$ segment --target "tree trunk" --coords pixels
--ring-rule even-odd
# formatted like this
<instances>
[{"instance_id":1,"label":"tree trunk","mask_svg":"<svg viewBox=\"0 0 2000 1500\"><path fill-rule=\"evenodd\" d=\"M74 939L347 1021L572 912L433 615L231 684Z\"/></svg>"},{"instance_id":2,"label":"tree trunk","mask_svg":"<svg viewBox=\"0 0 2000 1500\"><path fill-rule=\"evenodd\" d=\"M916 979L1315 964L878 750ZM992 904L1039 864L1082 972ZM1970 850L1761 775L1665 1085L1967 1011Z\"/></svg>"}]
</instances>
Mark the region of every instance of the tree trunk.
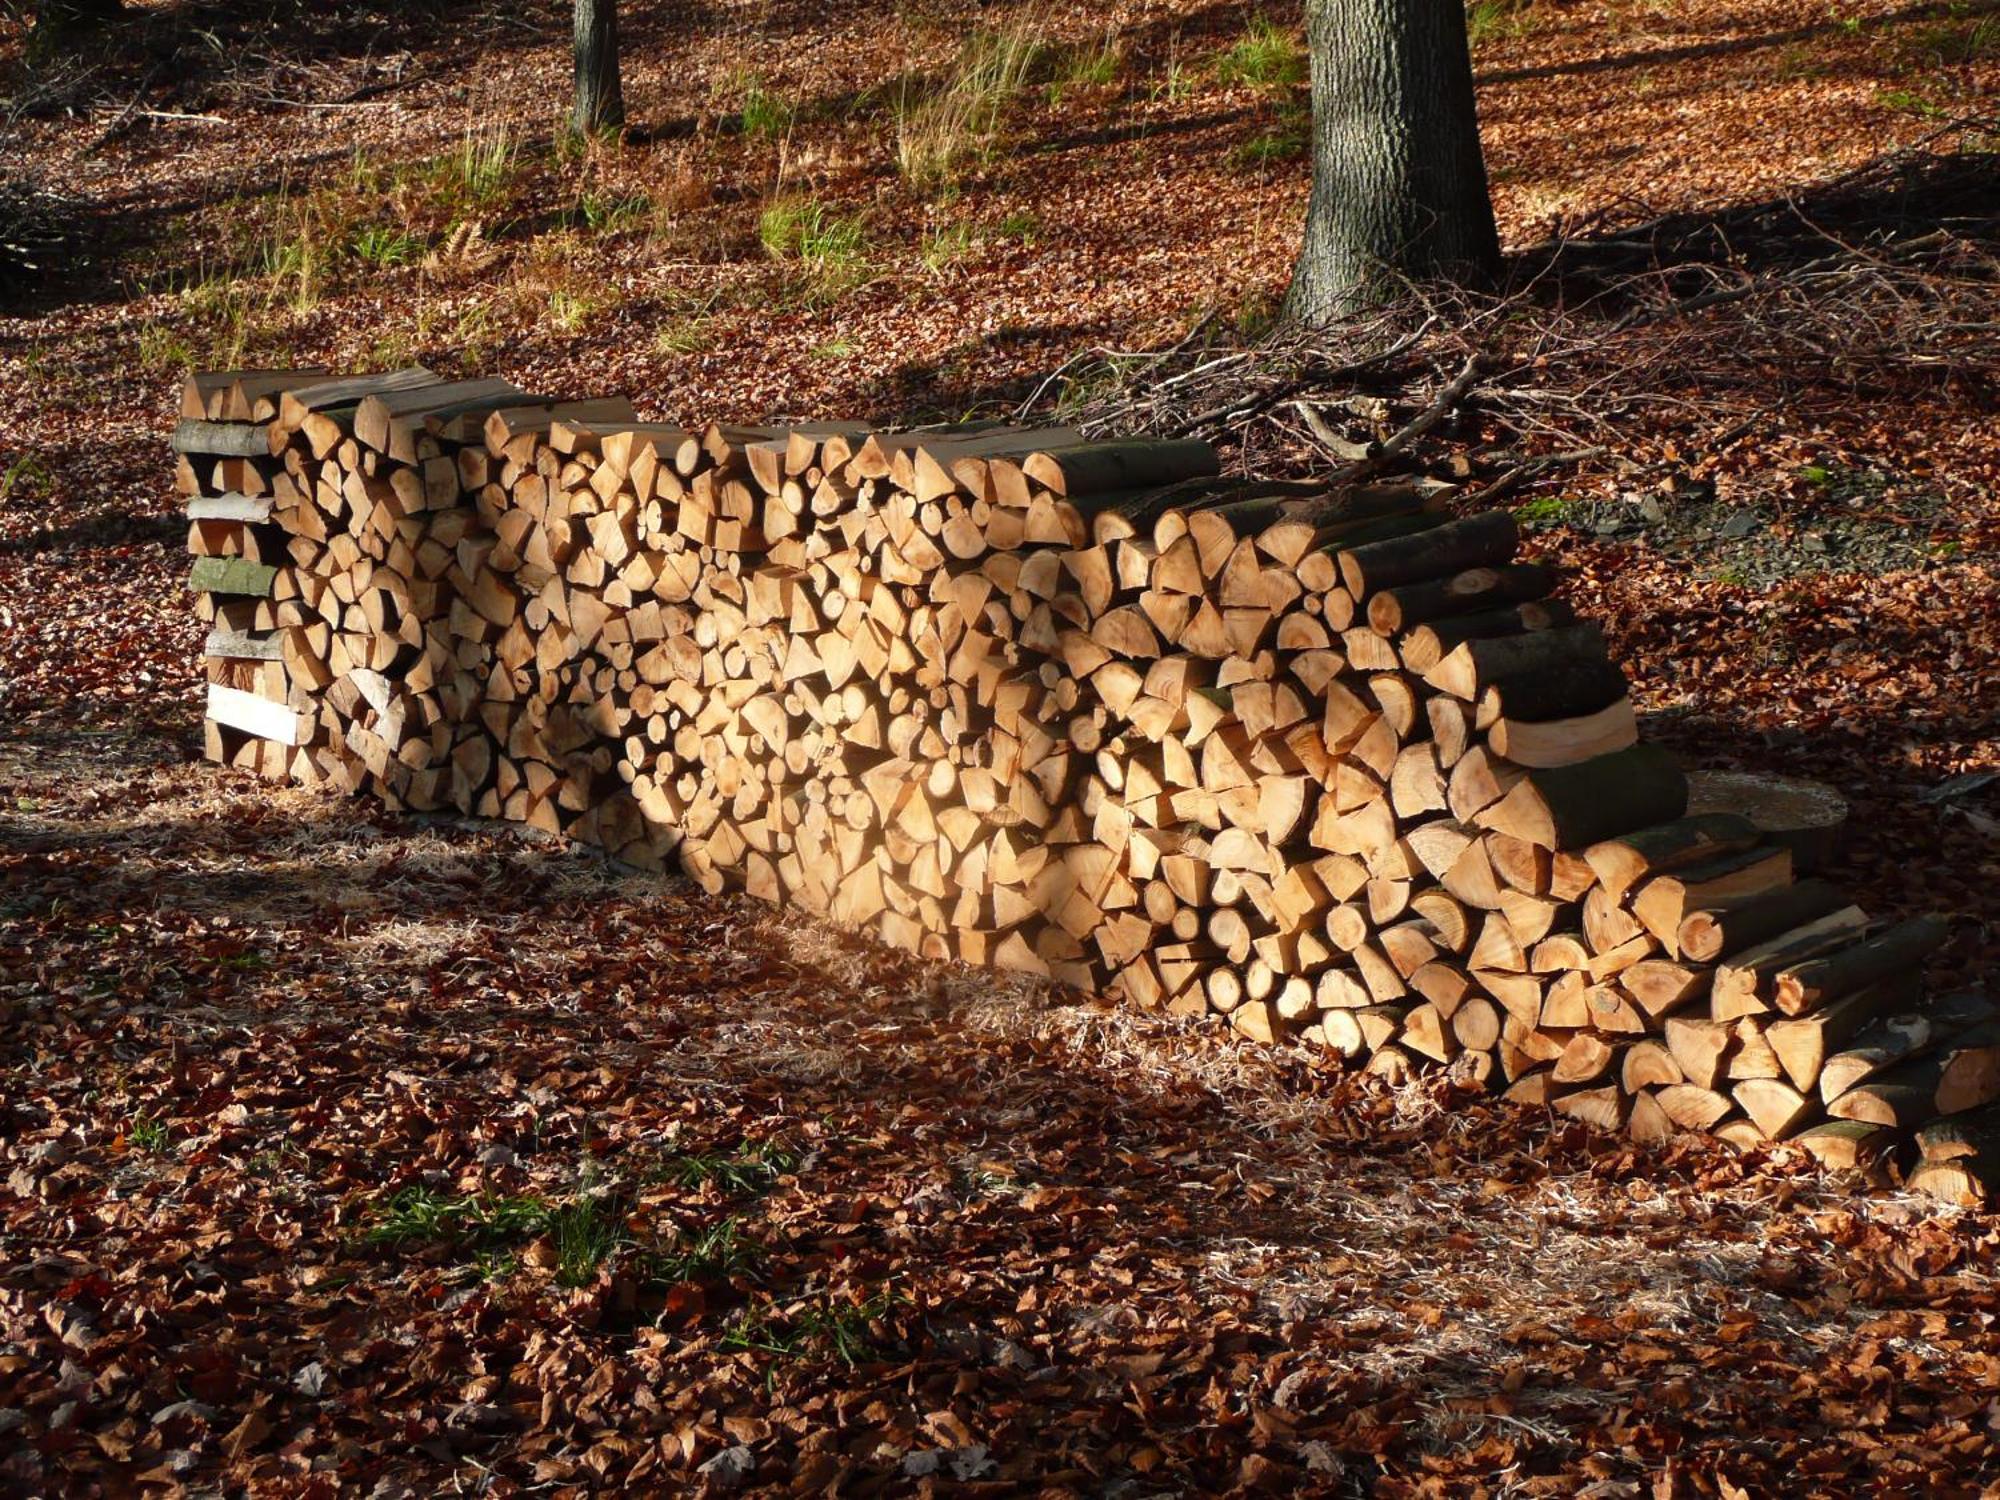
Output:
<instances>
[{"instance_id":1,"label":"tree trunk","mask_svg":"<svg viewBox=\"0 0 2000 1500\"><path fill-rule=\"evenodd\" d=\"M579 134L592 135L623 125L625 117L620 76L615 0L575 0L574 63L575 97L573 123Z\"/></svg>"},{"instance_id":2,"label":"tree trunk","mask_svg":"<svg viewBox=\"0 0 2000 1500\"><path fill-rule=\"evenodd\" d=\"M1448 279L1464 283L1488 279L1497 268L1499 251L1477 123L1462 0L1309 0L1307 8L1312 73L1314 166L1303 244L1287 299L1286 315L1297 322L1320 322L1388 291L1400 280Z\"/></svg>"}]
</instances>

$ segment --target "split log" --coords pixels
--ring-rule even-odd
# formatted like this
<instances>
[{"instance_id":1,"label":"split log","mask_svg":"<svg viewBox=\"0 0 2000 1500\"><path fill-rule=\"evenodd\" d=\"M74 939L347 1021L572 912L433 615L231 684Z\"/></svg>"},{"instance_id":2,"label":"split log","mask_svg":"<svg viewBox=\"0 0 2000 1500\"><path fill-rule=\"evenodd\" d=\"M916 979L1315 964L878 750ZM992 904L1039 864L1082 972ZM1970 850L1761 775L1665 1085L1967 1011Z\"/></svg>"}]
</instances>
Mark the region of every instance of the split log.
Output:
<instances>
[{"instance_id":1,"label":"split log","mask_svg":"<svg viewBox=\"0 0 2000 1500\"><path fill-rule=\"evenodd\" d=\"M1574 765L1530 772L1501 800L1474 817L1480 825L1549 849L1579 849L1637 828L1678 818L1685 807L1686 781L1674 757L1660 747L1644 744Z\"/></svg>"}]
</instances>

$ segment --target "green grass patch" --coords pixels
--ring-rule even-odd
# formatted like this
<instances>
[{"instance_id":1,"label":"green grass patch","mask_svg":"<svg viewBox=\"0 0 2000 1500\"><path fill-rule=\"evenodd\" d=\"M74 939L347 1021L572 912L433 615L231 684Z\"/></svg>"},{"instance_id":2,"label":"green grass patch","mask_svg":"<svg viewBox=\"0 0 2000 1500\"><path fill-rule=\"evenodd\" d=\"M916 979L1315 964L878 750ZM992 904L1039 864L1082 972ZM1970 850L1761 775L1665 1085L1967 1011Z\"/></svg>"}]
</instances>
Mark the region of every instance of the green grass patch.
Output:
<instances>
[{"instance_id":1,"label":"green grass patch","mask_svg":"<svg viewBox=\"0 0 2000 1500\"><path fill-rule=\"evenodd\" d=\"M753 76L747 84L740 113L741 133L753 139L776 140L788 135L795 125L798 111L794 102L767 89L760 78Z\"/></svg>"},{"instance_id":2,"label":"green grass patch","mask_svg":"<svg viewBox=\"0 0 2000 1500\"><path fill-rule=\"evenodd\" d=\"M1551 496L1533 499L1514 507L1512 512L1517 522L1524 527L1540 529L1568 524L1575 516L1575 505L1572 500Z\"/></svg>"},{"instance_id":3,"label":"green grass patch","mask_svg":"<svg viewBox=\"0 0 2000 1500\"><path fill-rule=\"evenodd\" d=\"M925 267L934 274L967 257L977 241L977 232L973 223L961 220L933 227L926 231L920 249L920 258Z\"/></svg>"},{"instance_id":4,"label":"green grass patch","mask_svg":"<svg viewBox=\"0 0 2000 1500\"><path fill-rule=\"evenodd\" d=\"M609 305L599 296L565 287L558 287L549 291L547 298L547 311L550 322L560 332L573 334L584 331Z\"/></svg>"},{"instance_id":5,"label":"green grass patch","mask_svg":"<svg viewBox=\"0 0 2000 1500\"><path fill-rule=\"evenodd\" d=\"M1124 54L1115 32L1108 31L1095 44L1059 48L1052 58L1053 75L1044 86L1045 97L1052 107L1059 106L1066 96L1079 90L1098 89L1110 86L1117 78L1123 66Z\"/></svg>"},{"instance_id":6,"label":"green grass patch","mask_svg":"<svg viewBox=\"0 0 2000 1500\"><path fill-rule=\"evenodd\" d=\"M132 1116L125 1129L125 1137L130 1149L152 1155L162 1154L170 1149L172 1142L171 1133L166 1123L141 1110Z\"/></svg>"},{"instance_id":7,"label":"green grass patch","mask_svg":"<svg viewBox=\"0 0 2000 1500\"><path fill-rule=\"evenodd\" d=\"M40 455L33 451L25 451L13 460L0 475L0 507L15 499L30 500L46 499L54 493L54 476Z\"/></svg>"},{"instance_id":8,"label":"green grass patch","mask_svg":"<svg viewBox=\"0 0 2000 1500\"><path fill-rule=\"evenodd\" d=\"M1026 210L1018 210L1003 217L994 228L993 237L1001 239L1010 239L1025 244L1033 244L1041 238L1042 224L1033 212Z\"/></svg>"},{"instance_id":9,"label":"green grass patch","mask_svg":"<svg viewBox=\"0 0 2000 1500\"><path fill-rule=\"evenodd\" d=\"M466 1258L463 1269L469 1279L496 1280L513 1273L523 1246L545 1237L554 1255L550 1270L558 1285L577 1288L593 1281L602 1265L635 1240L628 1225L625 1200L613 1194L585 1190L556 1203L534 1195L444 1194L422 1185L399 1190L375 1208L364 1238L368 1245L390 1249L437 1247Z\"/></svg>"},{"instance_id":10,"label":"green grass patch","mask_svg":"<svg viewBox=\"0 0 2000 1500\"><path fill-rule=\"evenodd\" d=\"M1295 34L1264 15L1253 16L1238 40L1215 58L1215 72L1219 83L1276 91L1294 87L1307 80L1307 53Z\"/></svg>"},{"instance_id":11,"label":"green grass patch","mask_svg":"<svg viewBox=\"0 0 2000 1500\"><path fill-rule=\"evenodd\" d=\"M720 1346L787 1361L818 1355L837 1359L851 1368L877 1358L877 1326L899 1300L892 1288L885 1288L862 1302L838 1302L825 1295L783 1307L773 1301L745 1311L724 1333Z\"/></svg>"},{"instance_id":12,"label":"green grass patch","mask_svg":"<svg viewBox=\"0 0 2000 1500\"><path fill-rule=\"evenodd\" d=\"M783 198L769 205L760 215L758 227L759 240L774 259L795 264L803 276L801 288L808 302L824 302L861 283L869 274L865 225L861 217L841 215L813 199Z\"/></svg>"},{"instance_id":13,"label":"green grass patch","mask_svg":"<svg viewBox=\"0 0 2000 1500\"><path fill-rule=\"evenodd\" d=\"M752 1272L764 1256L761 1246L742 1237L739 1219L732 1217L698 1233L682 1235L670 1246L652 1250L645 1259L648 1277L659 1284L672 1285L688 1282L723 1283Z\"/></svg>"},{"instance_id":14,"label":"green grass patch","mask_svg":"<svg viewBox=\"0 0 2000 1500\"><path fill-rule=\"evenodd\" d=\"M689 1190L698 1190L713 1186L728 1194L749 1195L764 1192L779 1179L796 1171L800 1162L797 1154L772 1142L745 1144L727 1152L683 1153L665 1159L649 1176L655 1180L669 1181Z\"/></svg>"},{"instance_id":15,"label":"green grass patch","mask_svg":"<svg viewBox=\"0 0 2000 1500\"><path fill-rule=\"evenodd\" d=\"M1196 71L1177 58L1173 58L1149 80L1148 95L1152 102L1181 103L1199 93L1201 81Z\"/></svg>"},{"instance_id":16,"label":"green grass patch","mask_svg":"<svg viewBox=\"0 0 2000 1500\"><path fill-rule=\"evenodd\" d=\"M695 315L673 320L661 326L655 335L654 346L657 353L666 356L684 356L708 352L716 347L718 319L705 315Z\"/></svg>"},{"instance_id":17,"label":"green grass patch","mask_svg":"<svg viewBox=\"0 0 2000 1500\"><path fill-rule=\"evenodd\" d=\"M407 265L421 259L427 247L421 236L387 226L373 225L365 227L355 235L351 247L355 258L363 263L380 268Z\"/></svg>"},{"instance_id":18,"label":"green grass patch","mask_svg":"<svg viewBox=\"0 0 2000 1500\"><path fill-rule=\"evenodd\" d=\"M2000 14L1987 10L1976 12L1972 6L1961 3L1951 6L1952 14L1940 21L1913 27L1900 35L1899 50L1909 65L1935 68L1964 66L1986 62L2000 57Z\"/></svg>"},{"instance_id":19,"label":"green grass patch","mask_svg":"<svg viewBox=\"0 0 2000 1500\"><path fill-rule=\"evenodd\" d=\"M1917 92L1904 89L1887 89L1877 92L1877 101L1887 108L1927 119L1943 119L1950 113L1944 106Z\"/></svg>"},{"instance_id":20,"label":"green grass patch","mask_svg":"<svg viewBox=\"0 0 2000 1500\"><path fill-rule=\"evenodd\" d=\"M559 1286L580 1287L595 1279L599 1267L633 1239L620 1205L603 1195L586 1193L545 1210L540 1229L548 1238L555 1253L554 1275Z\"/></svg>"},{"instance_id":21,"label":"green grass patch","mask_svg":"<svg viewBox=\"0 0 2000 1500\"><path fill-rule=\"evenodd\" d=\"M565 217L572 226L590 234L612 235L651 225L655 216L655 207L650 197L644 193L624 195L585 191Z\"/></svg>"},{"instance_id":22,"label":"green grass patch","mask_svg":"<svg viewBox=\"0 0 2000 1500\"><path fill-rule=\"evenodd\" d=\"M1475 50L1487 43L1524 35L1533 29L1538 19L1533 0L1474 0L1467 8L1466 19L1468 42Z\"/></svg>"},{"instance_id":23,"label":"green grass patch","mask_svg":"<svg viewBox=\"0 0 2000 1500\"><path fill-rule=\"evenodd\" d=\"M456 150L435 163L430 173L432 183L453 207L473 212L493 208L508 196L521 172L518 146L505 124L486 128L468 128Z\"/></svg>"},{"instance_id":24,"label":"green grass patch","mask_svg":"<svg viewBox=\"0 0 2000 1500\"><path fill-rule=\"evenodd\" d=\"M1311 120L1308 110L1287 108L1273 127L1238 145L1231 153L1231 161L1240 168L1263 169L1303 158L1308 152L1311 141Z\"/></svg>"},{"instance_id":25,"label":"green grass patch","mask_svg":"<svg viewBox=\"0 0 2000 1500\"><path fill-rule=\"evenodd\" d=\"M413 1186L398 1191L374 1209L373 1220L364 1237L369 1245L392 1248L416 1245L438 1245L467 1250L492 1250L538 1236L550 1208L540 1197L488 1194L446 1195L426 1186Z\"/></svg>"}]
</instances>

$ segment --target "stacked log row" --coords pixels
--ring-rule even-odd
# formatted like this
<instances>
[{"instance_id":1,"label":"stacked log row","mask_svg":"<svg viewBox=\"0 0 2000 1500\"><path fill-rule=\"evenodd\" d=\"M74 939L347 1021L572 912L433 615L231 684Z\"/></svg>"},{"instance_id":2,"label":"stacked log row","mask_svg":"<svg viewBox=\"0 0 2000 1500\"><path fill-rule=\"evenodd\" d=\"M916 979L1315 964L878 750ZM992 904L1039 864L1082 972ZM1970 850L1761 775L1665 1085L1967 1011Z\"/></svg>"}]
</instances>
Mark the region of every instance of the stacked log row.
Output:
<instances>
[{"instance_id":1,"label":"stacked log row","mask_svg":"<svg viewBox=\"0 0 2000 1500\"><path fill-rule=\"evenodd\" d=\"M1917 1174L1934 1185L1977 1180L1990 1137L1966 1122L2000 1098L2000 1038L1983 997L1926 998L1914 976L1944 933L1938 918L1875 922L1741 812L1688 813L1689 782L1671 755L1641 742L1624 678L1498 512L1451 520L1440 493L1405 484L1345 491L1225 480L1199 442L1085 442L1073 431L991 427L884 432L843 425L686 429L636 422L622 402L554 406L496 382L444 382L415 370L258 395L290 572L271 594L292 693L309 701L294 772L401 804L504 817L601 846L623 860L809 908L920 953L1037 974L1182 1014L1212 1015L1258 1041L1297 1036L1394 1079L1431 1067L1643 1141L1694 1128L1742 1145L1795 1138L1829 1163L1888 1161L1939 1116L1951 1152Z\"/></svg>"}]
</instances>

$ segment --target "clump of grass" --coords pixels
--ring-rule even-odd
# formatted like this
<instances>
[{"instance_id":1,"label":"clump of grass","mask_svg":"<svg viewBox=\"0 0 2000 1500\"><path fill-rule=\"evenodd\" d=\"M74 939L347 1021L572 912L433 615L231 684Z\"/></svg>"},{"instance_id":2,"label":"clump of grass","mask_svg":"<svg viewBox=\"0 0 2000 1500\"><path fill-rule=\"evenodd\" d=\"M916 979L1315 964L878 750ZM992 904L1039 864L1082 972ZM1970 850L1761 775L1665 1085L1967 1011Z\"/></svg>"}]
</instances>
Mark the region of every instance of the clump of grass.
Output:
<instances>
[{"instance_id":1,"label":"clump of grass","mask_svg":"<svg viewBox=\"0 0 2000 1500\"><path fill-rule=\"evenodd\" d=\"M633 1241L622 1200L611 1194L586 1190L555 1204L534 1195L511 1196L486 1193L447 1195L422 1185L402 1189L377 1207L364 1238L369 1245L394 1249L433 1245L470 1257L469 1272L474 1279L494 1281L512 1273L520 1246L545 1237L554 1255L550 1268L558 1285L577 1288L594 1280L601 1266Z\"/></svg>"},{"instance_id":2,"label":"clump of grass","mask_svg":"<svg viewBox=\"0 0 2000 1500\"><path fill-rule=\"evenodd\" d=\"M46 498L55 491L54 476L39 454L33 451L25 451L12 461L0 475L0 507L15 498L36 499Z\"/></svg>"},{"instance_id":3,"label":"clump of grass","mask_svg":"<svg viewBox=\"0 0 2000 1500\"><path fill-rule=\"evenodd\" d=\"M837 214L823 204L811 199L783 198L769 205L759 217L759 239L773 259L795 262L804 274L807 290L816 301L835 296L859 283L867 275L866 234L862 218Z\"/></svg>"},{"instance_id":4,"label":"clump of grass","mask_svg":"<svg viewBox=\"0 0 2000 1500\"><path fill-rule=\"evenodd\" d=\"M1232 149L1231 160L1239 167L1261 169L1299 159L1305 155L1310 145L1311 122L1309 113L1302 109L1288 109L1282 112L1276 124Z\"/></svg>"},{"instance_id":5,"label":"clump of grass","mask_svg":"<svg viewBox=\"0 0 2000 1500\"><path fill-rule=\"evenodd\" d=\"M1045 86L1047 99L1051 106L1059 105L1066 95L1078 89L1104 88L1115 81L1124 62L1123 51L1115 32L1108 31L1096 44L1063 48L1056 56L1054 75Z\"/></svg>"},{"instance_id":6,"label":"clump of grass","mask_svg":"<svg viewBox=\"0 0 2000 1500\"><path fill-rule=\"evenodd\" d=\"M1086 361L1064 377L1055 399L1055 415L1059 421L1067 421L1102 397L1119 388L1123 381L1123 373L1115 362L1107 360Z\"/></svg>"},{"instance_id":7,"label":"clump of grass","mask_svg":"<svg viewBox=\"0 0 2000 1500\"><path fill-rule=\"evenodd\" d=\"M1878 91L1877 99L1884 107L1928 119L1944 119L1950 112L1935 101L1917 92L1903 89L1890 89Z\"/></svg>"},{"instance_id":8,"label":"clump of grass","mask_svg":"<svg viewBox=\"0 0 2000 1500\"><path fill-rule=\"evenodd\" d=\"M539 1234L550 1208L538 1197L488 1194L448 1195L418 1184L398 1191L375 1209L374 1220L364 1237L369 1245L398 1248L416 1244L433 1244L473 1250L492 1250Z\"/></svg>"},{"instance_id":9,"label":"clump of grass","mask_svg":"<svg viewBox=\"0 0 2000 1500\"><path fill-rule=\"evenodd\" d=\"M435 170L435 179L457 207L463 210L485 210L498 204L510 191L520 171L518 146L506 124L481 127L468 126L456 150L442 159Z\"/></svg>"},{"instance_id":10,"label":"clump of grass","mask_svg":"<svg viewBox=\"0 0 2000 1500\"><path fill-rule=\"evenodd\" d=\"M1476 48L1486 43L1526 34L1535 26L1534 0L1474 0L1467 8L1467 35L1470 46Z\"/></svg>"},{"instance_id":11,"label":"clump of grass","mask_svg":"<svg viewBox=\"0 0 2000 1500\"><path fill-rule=\"evenodd\" d=\"M293 199L281 193L270 224L258 247L257 262L270 288L271 300L296 312L308 312L320 304L331 274L341 259L345 244L329 222L330 212L322 198Z\"/></svg>"},{"instance_id":12,"label":"clump of grass","mask_svg":"<svg viewBox=\"0 0 2000 1500\"><path fill-rule=\"evenodd\" d=\"M1007 215L994 227L993 234L994 238L1011 239L1026 244L1034 244L1041 236L1041 225L1039 219L1031 210L1017 210Z\"/></svg>"},{"instance_id":13,"label":"clump of grass","mask_svg":"<svg viewBox=\"0 0 2000 1500\"><path fill-rule=\"evenodd\" d=\"M383 225L370 225L362 228L352 240L352 250L355 257L364 263L380 268L385 268L410 264L422 258L427 247L422 237L403 230Z\"/></svg>"},{"instance_id":14,"label":"clump of grass","mask_svg":"<svg viewBox=\"0 0 2000 1500\"><path fill-rule=\"evenodd\" d=\"M160 320L149 320L139 328L135 351L139 368L149 374L183 373L193 369L196 363L194 350L184 334L179 330Z\"/></svg>"},{"instance_id":15,"label":"clump of grass","mask_svg":"<svg viewBox=\"0 0 2000 1500\"><path fill-rule=\"evenodd\" d=\"M449 336L452 346L461 351L469 365L476 367L483 364L497 337L497 316L495 308L488 302L474 301L463 308L455 318Z\"/></svg>"},{"instance_id":16,"label":"clump of grass","mask_svg":"<svg viewBox=\"0 0 2000 1500\"><path fill-rule=\"evenodd\" d=\"M171 1133L166 1123L141 1110L128 1123L125 1132L126 1139L131 1149L153 1155L162 1154L171 1146Z\"/></svg>"},{"instance_id":17,"label":"clump of grass","mask_svg":"<svg viewBox=\"0 0 2000 1500\"><path fill-rule=\"evenodd\" d=\"M655 206L647 194L620 195L589 191L582 194L568 216L575 225L592 234L612 235L649 224L654 220Z\"/></svg>"},{"instance_id":18,"label":"clump of grass","mask_svg":"<svg viewBox=\"0 0 2000 1500\"><path fill-rule=\"evenodd\" d=\"M877 1325L898 1302L893 1288L886 1287L862 1302L838 1302L826 1295L784 1308L772 1303L745 1311L724 1333L720 1346L782 1359L797 1359L816 1352L836 1358L851 1368L876 1358Z\"/></svg>"},{"instance_id":19,"label":"clump of grass","mask_svg":"<svg viewBox=\"0 0 2000 1500\"><path fill-rule=\"evenodd\" d=\"M547 309L550 320L560 332L575 333L584 330L605 308L605 303L597 296L559 285L549 291L547 297Z\"/></svg>"},{"instance_id":20,"label":"clump of grass","mask_svg":"<svg viewBox=\"0 0 2000 1500\"><path fill-rule=\"evenodd\" d=\"M976 239L976 231L971 222L961 220L933 227L926 231L919 252L920 258L926 269L936 274L970 254Z\"/></svg>"},{"instance_id":21,"label":"clump of grass","mask_svg":"<svg viewBox=\"0 0 2000 1500\"><path fill-rule=\"evenodd\" d=\"M1163 70L1153 76L1148 85L1148 96L1155 102L1180 103L1193 96L1199 89L1199 80L1195 72L1177 57L1171 57Z\"/></svg>"},{"instance_id":22,"label":"clump of grass","mask_svg":"<svg viewBox=\"0 0 2000 1500\"><path fill-rule=\"evenodd\" d=\"M1526 527L1540 529L1568 524L1575 516L1575 507L1572 501L1557 496L1546 496L1527 501L1513 508L1513 513L1518 523Z\"/></svg>"},{"instance_id":23,"label":"clump of grass","mask_svg":"<svg viewBox=\"0 0 2000 1500\"><path fill-rule=\"evenodd\" d=\"M599 1267L633 1239L620 1205L603 1194L583 1193L563 1204L553 1206L543 1213L540 1227L555 1252L554 1277L559 1285L578 1288L595 1280Z\"/></svg>"},{"instance_id":24,"label":"clump of grass","mask_svg":"<svg viewBox=\"0 0 2000 1500\"><path fill-rule=\"evenodd\" d=\"M705 314L698 314L674 320L661 326L655 336L654 345L656 352L669 356L683 356L707 352L716 346L715 319Z\"/></svg>"},{"instance_id":25,"label":"clump of grass","mask_svg":"<svg viewBox=\"0 0 2000 1500\"><path fill-rule=\"evenodd\" d=\"M1903 36L1900 51L1912 66L1953 67L1984 62L2000 57L2000 15L1989 12L1974 14L1971 6L1954 7L1954 15L1944 20L1914 28Z\"/></svg>"},{"instance_id":26,"label":"clump of grass","mask_svg":"<svg viewBox=\"0 0 2000 1500\"><path fill-rule=\"evenodd\" d=\"M712 1185L730 1193L746 1196L764 1191L780 1178L796 1171L800 1161L795 1153L769 1141L743 1145L729 1152L684 1153L666 1159L653 1175L694 1191Z\"/></svg>"},{"instance_id":27,"label":"clump of grass","mask_svg":"<svg viewBox=\"0 0 2000 1500\"><path fill-rule=\"evenodd\" d=\"M741 1237L739 1219L731 1217L693 1236L682 1236L673 1246L652 1252L647 1258L647 1269L653 1281L670 1285L688 1282L723 1282L752 1272L762 1255L761 1247Z\"/></svg>"},{"instance_id":28,"label":"clump of grass","mask_svg":"<svg viewBox=\"0 0 2000 1500\"><path fill-rule=\"evenodd\" d=\"M207 337L194 342L199 361L211 368L227 368L242 364L251 339L253 317L258 303L258 290L250 281L225 272L199 279L184 290L178 298L181 314L199 330L205 331Z\"/></svg>"},{"instance_id":29,"label":"clump of grass","mask_svg":"<svg viewBox=\"0 0 2000 1500\"><path fill-rule=\"evenodd\" d=\"M1307 75L1307 54L1292 32L1263 15L1253 17L1238 40L1216 59L1215 68L1219 82L1273 91L1288 89L1304 82Z\"/></svg>"},{"instance_id":30,"label":"clump of grass","mask_svg":"<svg viewBox=\"0 0 2000 1500\"><path fill-rule=\"evenodd\" d=\"M746 88L740 114L741 130L746 137L770 140L780 139L791 131L796 120L797 108L791 100L767 90L760 78L752 76Z\"/></svg>"},{"instance_id":31,"label":"clump of grass","mask_svg":"<svg viewBox=\"0 0 2000 1500\"><path fill-rule=\"evenodd\" d=\"M1046 34L1038 23L1032 20L998 32L977 32L965 40L954 68L941 86L926 92L904 86L895 102L898 166L905 179L923 192L949 186L966 161L989 154L998 139L1008 105L1027 85L1047 50Z\"/></svg>"}]
</instances>

